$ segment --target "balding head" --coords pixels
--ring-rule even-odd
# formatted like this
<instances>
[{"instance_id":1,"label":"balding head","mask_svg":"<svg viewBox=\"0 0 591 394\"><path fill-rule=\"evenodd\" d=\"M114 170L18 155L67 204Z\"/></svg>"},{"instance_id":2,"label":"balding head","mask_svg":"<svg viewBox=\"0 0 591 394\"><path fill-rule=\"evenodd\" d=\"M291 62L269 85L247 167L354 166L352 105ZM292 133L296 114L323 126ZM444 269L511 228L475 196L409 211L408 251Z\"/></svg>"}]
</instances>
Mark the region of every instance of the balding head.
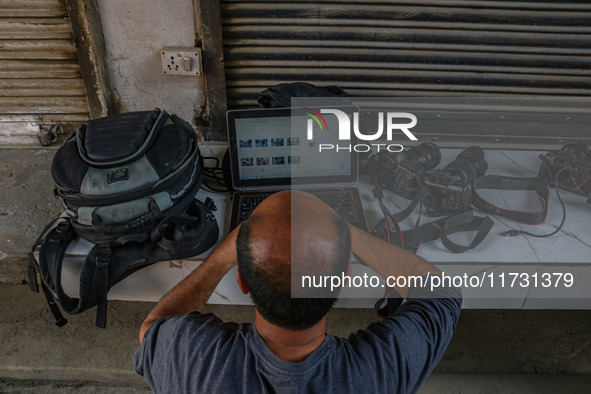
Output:
<instances>
[{"instance_id":1,"label":"balding head","mask_svg":"<svg viewBox=\"0 0 591 394\"><path fill-rule=\"evenodd\" d=\"M302 329L312 326L324 316L337 299L299 299L291 298L291 281L306 275L339 275L347 270L350 253L350 236L348 226L333 210L316 198L306 193L294 191L287 191L274 194L265 199L242 226L237 240L238 262L240 272L251 294L252 299L262 316L270 322L285 328Z\"/></svg>"}]
</instances>

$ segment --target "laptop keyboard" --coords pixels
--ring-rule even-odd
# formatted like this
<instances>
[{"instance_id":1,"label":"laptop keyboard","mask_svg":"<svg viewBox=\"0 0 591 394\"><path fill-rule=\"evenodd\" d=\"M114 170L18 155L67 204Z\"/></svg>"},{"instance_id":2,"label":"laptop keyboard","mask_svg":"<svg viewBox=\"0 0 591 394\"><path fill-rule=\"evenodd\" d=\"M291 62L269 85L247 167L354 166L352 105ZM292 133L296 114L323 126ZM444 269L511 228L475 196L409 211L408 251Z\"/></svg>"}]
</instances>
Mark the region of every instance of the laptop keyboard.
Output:
<instances>
[{"instance_id":1,"label":"laptop keyboard","mask_svg":"<svg viewBox=\"0 0 591 394\"><path fill-rule=\"evenodd\" d=\"M307 192L314 195L328 205L338 213L346 220L350 223L361 227L366 225L364 219L362 219L362 212L360 215L361 206L360 202L356 199L354 193L349 190L315 190L313 191L307 190ZM240 195L238 204L239 208L237 224L247 219L255 208L267 197L273 193L259 193L255 194L250 194Z\"/></svg>"}]
</instances>

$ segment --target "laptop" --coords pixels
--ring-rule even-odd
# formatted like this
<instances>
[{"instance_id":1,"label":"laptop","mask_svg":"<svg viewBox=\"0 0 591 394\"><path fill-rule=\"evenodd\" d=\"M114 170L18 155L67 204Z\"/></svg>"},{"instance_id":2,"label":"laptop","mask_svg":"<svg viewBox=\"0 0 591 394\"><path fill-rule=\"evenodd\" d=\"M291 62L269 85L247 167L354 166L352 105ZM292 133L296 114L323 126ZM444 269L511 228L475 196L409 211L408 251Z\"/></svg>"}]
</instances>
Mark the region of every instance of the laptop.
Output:
<instances>
[{"instance_id":1,"label":"laptop","mask_svg":"<svg viewBox=\"0 0 591 394\"><path fill-rule=\"evenodd\" d=\"M350 141L339 141L337 116L331 115L320 116L319 109L301 108L272 108L260 109L231 110L227 112L227 125L233 189L230 229L234 228L249 216L259 203L274 192L293 189L306 191L320 198L350 223L366 231L367 225L358 190L355 186L358 179L358 155L354 149L346 149L355 145L357 141L353 135ZM359 109L355 106L340 106L336 108L347 114L352 124L353 112Z\"/></svg>"}]
</instances>

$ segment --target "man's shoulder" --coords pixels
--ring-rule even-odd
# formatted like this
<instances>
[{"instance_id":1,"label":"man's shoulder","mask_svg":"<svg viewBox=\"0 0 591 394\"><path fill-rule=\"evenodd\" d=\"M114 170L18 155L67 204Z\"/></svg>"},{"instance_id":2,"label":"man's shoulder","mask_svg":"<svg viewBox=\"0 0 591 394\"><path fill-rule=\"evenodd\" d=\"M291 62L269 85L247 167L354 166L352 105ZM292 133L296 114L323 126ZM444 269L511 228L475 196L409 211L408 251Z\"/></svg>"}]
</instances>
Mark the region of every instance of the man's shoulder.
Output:
<instances>
[{"instance_id":1,"label":"man's shoulder","mask_svg":"<svg viewBox=\"0 0 591 394\"><path fill-rule=\"evenodd\" d=\"M252 324L244 323L224 322L215 314L194 312L189 314L172 316L156 321L145 334L143 342L136 351L133 358L135 371L146 378L152 388L160 388L169 386L171 381L183 387L198 387L201 383L206 382L214 387L219 387L220 382L209 371L214 370L221 371L237 370L245 355L249 353L249 344L252 333Z\"/></svg>"},{"instance_id":2,"label":"man's shoulder","mask_svg":"<svg viewBox=\"0 0 591 394\"><path fill-rule=\"evenodd\" d=\"M159 331L175 331L179 332L188 331L201 335L206 332L211 331L219 333L226 332L230 333L235 332L246 332L251 331L252 324L248 323L238 323L230 321L224 321L212 313L201 313L196 311L186 314L170 316L156 321L145 335L147 335L153 327Z\"/></svg>"},{"instance_id":3,"label":"man's shoulder","mask_svg":"<svg viewBox=\"0 0 591 394\"><path fill-rule=\"evenodd\" d=\"M252 334L252 324L246 323L225 322L212 313L205 313L193 312L187 314L171 316L157 320L146 332L142 343L136 353L136 362L148 359L153 359L157 354L157 358L182 358L190 357L195 351L202 354L211 353L218 353L222 347L227 349L229 344L245 347Z\"/></svg>"},{"instance_id":4,"label":"man's shoulder","mask_svg":"<svg viewBox=\"0 0 591 394\"><path fill-rule=\"evenodd\" d=\"M248 323L225 322L213 313L209 313L191 312L192 313L171 316L157 320L146 332L141 347L147 346L150 347L157 343L161 349L166 348L177 351L190 344L192 348L208 349L212 351L217 347L221 347L228 343L242 342L246 343L252 335L253 325Z\"/></svg>"}]
</instances>

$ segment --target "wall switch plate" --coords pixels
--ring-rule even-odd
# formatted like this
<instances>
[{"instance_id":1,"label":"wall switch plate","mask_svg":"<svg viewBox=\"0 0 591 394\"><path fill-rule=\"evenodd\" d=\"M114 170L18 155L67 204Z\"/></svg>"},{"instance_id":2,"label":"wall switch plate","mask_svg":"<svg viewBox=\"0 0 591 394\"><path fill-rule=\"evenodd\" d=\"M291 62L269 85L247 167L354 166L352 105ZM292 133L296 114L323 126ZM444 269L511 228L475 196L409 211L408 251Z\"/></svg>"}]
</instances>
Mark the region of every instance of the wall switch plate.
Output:
<instances>
[{"instance_id":1,"label":"wall switch plate","mask_svg":"<svg viewBox=\"0 0 591 394\"><path fill-rule=\"evenodd\" d=\"M201 73L201 48L173 47L166 47L161 50L161 60L163 73L167 75L176 75L199 76Z\"/></svg>"}]
</instances>

